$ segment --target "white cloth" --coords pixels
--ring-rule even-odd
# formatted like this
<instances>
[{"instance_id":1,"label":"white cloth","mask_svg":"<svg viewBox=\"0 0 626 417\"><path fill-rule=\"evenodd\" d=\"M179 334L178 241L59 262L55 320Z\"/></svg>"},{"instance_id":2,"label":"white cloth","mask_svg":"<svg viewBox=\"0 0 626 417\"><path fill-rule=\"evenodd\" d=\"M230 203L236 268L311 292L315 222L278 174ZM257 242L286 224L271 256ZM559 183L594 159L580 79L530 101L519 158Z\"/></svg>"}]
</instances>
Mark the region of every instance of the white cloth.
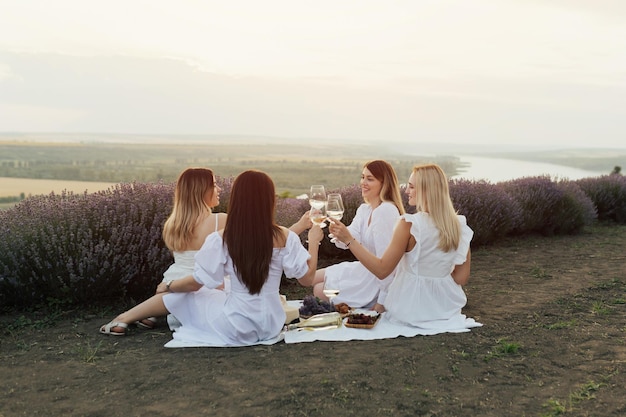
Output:
<instances>
[{"instance_id":1,"label":"white cloth","mask_svg":"<svg viewBox=\"0 0 626 417\"><path fill-rule=\"evenodd\" d=\"M173 340L167 343L165 347L204 346L242 346L263 343L274 343L282 339L281 332L283 328L286 316L280 300L279 287L283 270L287 277L302 278L308 270L307 262L310 256L295 233L289 232L285 248L274 248L268 277L260 293L252 295L238 278L231 259L219 233L210 234L195 258L195 270L193 275L197 282L203 284L206 289L194 292L166 294L163 298L166 308L183 324L173 335ZM227 274L231 276L230 292L216 290Z\"/></svg>"},{"instance_id":2,"label":"white cloth","mask_svg":"<svg viewBox=\"0 0 626 417\"><path fill-rule=\"evenodd\" d=\"M465 216L458 216L461 226L461 239L456 251L444 252L438 248L439 232L429 214L422 212L414 214L407 214L402 217L411 224L411 233L417 242L412 251L404 254L397 268L395 277L389 288L385 305L388 322L439 332L451 332L460 331L480 324L462 314L461 309L465 306L467 299L462 287L453 280L451 273L455 266L465 262L473 232L467 225Z\"/></svg>"},{"instance_id":3,"label":"white cloth","mask_svg":"<svg viewBox=\"0 0 626 417\"><path fill-rule=\"evenodd\" d=\"M362 265L359 261L348 261L327 267L325 271L325 279L340 291L339 295L333 299L334 304L345 303L353 307L371 307L377 302L383 304L387 293L387 289L394 276L393 272L383 280L379 279ZM369 204L363 204L358 208L354 218L348 228L351 234L360 244L377 257L381 257L391 241L393 230L400 216L397 206L390 202L384 202L374 209ZM337 242L336 247L345 248L344 244Z\"/></svg>"},{"instance_id":4,"label":"white cloth","mask_svg":"<svg viewBox=\"0 0 626 417\"><path fill-rule=\"evenodd\" d=\"M174 262L163 274L163 282L171 280L177 280L193 274L195 262L195 256L198 251L196 250L190 250L188 251L183 251L173 252ZM167 322L170 330L175 331L180 327L180 323L173 314L167 314Z\"/></svg>"},{"instance_id":5,"label":"white cloth","mask_svg":"<svg viewBox=\"0 0 626 417\"><path fill-rule=\"evenodd\" d=\"M163 282L181 279L193 274L195 265L195 256L199 250L190 250L186 251L173 251L174 263L163 273ZM168 314L166 318L169 327L171 331L176 331L181 325L180 321L172 314ZM219 216L215 213L215 222L214 231L217 232L219 224ZM225 279L225 291L226 289L226 285L229 284L229 280Z\"/></svg>"},{"instance_id":6,"label":"white cloth","mask_svg":"<svg viewBox=\"0 0 626 417\"><path fill-rule=\"evenodd\" d=\"M483 325L475 322L464 327L443 330L434 328L423 328L406 325L389 321L387 314L384 312L374 327L370 329L350 328L343 325L335 329L313 330L290 330L284 332L284 342L288 344L318 341L339 341L362 340L372 340L394 338L401 336L408 337L414 337L420 335L433 335L445 332L456 333L469 332L471 327L479 327ZM288 304L295 305L301 305L301 300L299 301L288 301ZM354 313L364 312L364 310L356 309ZM344 323L348 319L344 317Z\"/></svg>"}]
</instances>

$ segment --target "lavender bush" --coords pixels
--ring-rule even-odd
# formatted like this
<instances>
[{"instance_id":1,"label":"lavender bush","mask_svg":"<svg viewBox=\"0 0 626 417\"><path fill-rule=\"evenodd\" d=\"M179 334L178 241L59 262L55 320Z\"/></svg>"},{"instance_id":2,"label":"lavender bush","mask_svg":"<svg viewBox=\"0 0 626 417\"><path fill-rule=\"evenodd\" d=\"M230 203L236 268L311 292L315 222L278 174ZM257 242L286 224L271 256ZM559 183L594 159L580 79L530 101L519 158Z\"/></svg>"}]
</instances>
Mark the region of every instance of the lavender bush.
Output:
<instances>
[{"instance_id":1,"label":"lavender bush","mask_svg":"<svg viewBox=\"0 0 626 417\"><path fill-rule=\"evenodd\" d=\"M216 177L216 182L219 188L221 189L220 194L220 201L217 207L213 208L214 212L226 213L232 187L235 178L231 176L232 177Z\"/></svg>"},{"instance_id":2,"label":"lavender bush","mask_svg":"<svg viewBox=\"0 0 626 417\"><path fill-rule=\"evenodd\" d=\"M30 197L8 210L0 212L0 306L5 308L26 309L44 305L59 305L66 306L91 304L95 301L129 298L139 301L150 296L172 259L161 238L162 226L171 210L174 184L150 184L135 183L120 185L95 194L66 194ZM457 210L468 218L468 223L475 233L474 245L487 244L507 235L533 232L552 233L574 233L594 220L596 206L604 219L626 222L626 179L617 175L584 180L555 182L546 177L527 178L496 184L459 180L451 181L451 195ZM277 202L277 223L286 226L293 225L308 208L308 201L280 197ZM349 225L362 201L359 185L352 185L334 191L342 194L346 210L342 221ZM320 266L353 259L350 252L337 249L325 238L320 253ZM216 178L222 190L220 204L214 211L226 212L233 178Z\"/></svg>"},{"instance_id":3,"label":"lavender bush","mask_svg":"<svg viewBox=\"0 0 626 417\"><path fill-rule=\"evenodd\" d=\"M598 177L579 179L576 182L585 193L592 200L596 207L598 219L604 221L613 221L622 224L626 223L626 176L618 174L612 174Z\"/></svg>"},{"instance_id":4,"label":"lavender bush","mask_svg":"<svg viewBox=\"0 0 626 417\"><path fill-rule=\"evenodd\" d=\"M308 201L309 200L292 198L285 198L279 197L276 201L276 215L275 213L276 222L282 226L289 227L298 221L306 211L310 208Z\"/></svg>"},{"instance_id":5,"label":"lavender bush","mask_svg":"<svg viewBox=\"0 0 626 417\"><path fill-rule=\"evenodd\" d=\"M522 217L522 211L519 203L515 200L500 186L484 181L474 181L462 179L450 181L450 193L454 206L458 213L466 216L468 224L474 232L472 243L473 247L492 243L498 239L508 235L519 223Z\"/></svg>"},{"instance_id":6,"label":"lavender bush","mask_svg":"<svg viewBox=\"0 0 626 417\"><path fill-rule=\"evenodd\" d=\"M575 182L567 180L557 181L557 188L562 191L562 196L556 207L557 218L554 230L555 234L572 234L580 232L586 226L591 224L596 220L597 216L596 208L593 202Z\"/></svg>"},{"instance_id":7,"label":"lavender bush","mask_svg":"<svg viewBox=\"0 0 626 417\"><path fill-rule=\"evenodd\" d=\"M527 177L504 182L500 183L503 188L519 205L521 209L521 216L520 221L514 230L516 234L533 233L540 233L546 235L550 235L554 234L557 224L559 214L557 208L562 197L563 193L551 179L549 176L538 176L536 177Z\"/></svg>"},{"instance_id":8,"label":"lavender bush","mask_svg":"<svg viewBox=\"0 0 626 417\"><path fill-rule=\"evenodd\" d=\"M11 209L0 213L0 306L26 308L46 303L85 304L114 297L145 297L145 293L151 293L172 259L161 238L162 225L171 210L173 185L136 183L118 185L111 189L93 194L67 194L30 197Z\"/></svg>"}]
</instances>

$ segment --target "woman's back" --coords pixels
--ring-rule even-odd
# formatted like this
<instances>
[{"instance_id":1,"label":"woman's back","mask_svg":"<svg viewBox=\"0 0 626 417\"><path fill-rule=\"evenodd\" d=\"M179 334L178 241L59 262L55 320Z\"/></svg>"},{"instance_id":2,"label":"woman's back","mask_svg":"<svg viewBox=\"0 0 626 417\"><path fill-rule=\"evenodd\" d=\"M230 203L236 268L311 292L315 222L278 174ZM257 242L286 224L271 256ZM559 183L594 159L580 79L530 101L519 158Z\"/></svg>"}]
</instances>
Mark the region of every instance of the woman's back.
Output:
<instances>
[{"instance_id":1,"label":"woman's back","mask_svg":"<svg viewBox=\"0 0 626 417\"><path fill-rule=\"evenodd\" d=\"M183 251L195 251L199 250L209 234L223 229L226 221L226 213L208 213L197 220L197 224L193 231L193 235L187 246Z\"/></svg>"},{"instance_id":2,"label":"woman's back","mask_svg":"<svg viewBox=\"0 0 626 417\"><path fill-rule=\"evenodd\" d=\"M405 219L411 222L411 233L418 243L413 250L407 253L407 257L412 258L410 262L417 262L418 274L431 277L445 277L449 275L457 260L461 251L464 255L469 247L470 230L465 223L465 218L461 216L459 220L465 233L466 239L462 239L458 249L447 252L445 252L439 248L439 244L440 238L438 229L428 214L428 213L421 212L411 215L405 215ZM415 256L419 256L416 261Z\"/></svg>"}]
</instances>

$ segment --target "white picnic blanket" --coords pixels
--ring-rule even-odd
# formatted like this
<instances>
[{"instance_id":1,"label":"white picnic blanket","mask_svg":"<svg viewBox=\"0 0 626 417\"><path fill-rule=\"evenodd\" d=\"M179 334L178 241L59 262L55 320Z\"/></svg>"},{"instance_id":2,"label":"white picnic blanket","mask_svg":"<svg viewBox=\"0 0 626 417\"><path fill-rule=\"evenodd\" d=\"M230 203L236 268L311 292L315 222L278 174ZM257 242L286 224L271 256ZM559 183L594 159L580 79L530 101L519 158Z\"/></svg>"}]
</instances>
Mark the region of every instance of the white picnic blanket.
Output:
<instances>
[{"instance_id":1,"label":"white picnic blanket","mask_svg":"<svg viewBox=\"0 0 626 417\"><path fill-rule=\"evenodd\" d=\"M335 341L368 340L395 338L401 336L408 337L412 337L420 335L433 335L443 333L454 333L469 332L470 328L483 326L469 317L465 320L465 327L457 329L421 328L397 324L387 320L384 312L374 327L370 329L352 328L343 326L337 328L320 330L285 330L275 338L259 342L254 345L271 345L283 341L288 344L318 341ZM191 343L186 343L173 339L164 346L174 348L181 347L212 347L208 345ZM287 302L288 305L298 307L302 304L302 300L292 300ZM357 309L355 312L365 312Z\"/></svg>"},{"instance_id":2,"label":"white picnic blanket","mask_svg":"<svg viewBox=\"0 0 626 417\"><path fill-rule=\"evenodd\" d=\"M316 330L292 330L284 332L284 339L285 343L297 343L319 341L338 341L361 340L369 340L395 338L400 336L409 337L413 337L419 335L432 335L446 332L451 333L469 332L471 327L479 327L483 324L474 321L473 319L466 319L466 327L458 329L427 329L397 324L388 320L384 312L374 327L370 329L354 328L343 326L334 329ZM355 313L363 312L357 309ZM344 317L344 323L348 319ZM294 304L299 301L293 301Z\"/></svg>"}]
</instances>

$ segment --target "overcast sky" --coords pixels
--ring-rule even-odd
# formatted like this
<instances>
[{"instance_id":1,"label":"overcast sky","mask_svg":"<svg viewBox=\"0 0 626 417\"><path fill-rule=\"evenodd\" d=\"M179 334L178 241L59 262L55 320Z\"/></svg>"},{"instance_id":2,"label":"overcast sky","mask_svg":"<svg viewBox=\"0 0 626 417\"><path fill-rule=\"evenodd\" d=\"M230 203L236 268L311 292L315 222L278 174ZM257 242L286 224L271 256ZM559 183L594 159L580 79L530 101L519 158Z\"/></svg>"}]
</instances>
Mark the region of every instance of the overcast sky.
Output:
<instances>
[{"instance_id":1,"label":"overcast sky","mask_svg":"<svg viewBox=\"0 0 626 417\"><path fill-rule=\"evenodd\" d=\"M79 132L260 135L286 137L427 142L490 143L579 147L626 147L626 1L620 0L290 0L168 1L0 0L0 132Z\"/></svg>"}]
</instances>

